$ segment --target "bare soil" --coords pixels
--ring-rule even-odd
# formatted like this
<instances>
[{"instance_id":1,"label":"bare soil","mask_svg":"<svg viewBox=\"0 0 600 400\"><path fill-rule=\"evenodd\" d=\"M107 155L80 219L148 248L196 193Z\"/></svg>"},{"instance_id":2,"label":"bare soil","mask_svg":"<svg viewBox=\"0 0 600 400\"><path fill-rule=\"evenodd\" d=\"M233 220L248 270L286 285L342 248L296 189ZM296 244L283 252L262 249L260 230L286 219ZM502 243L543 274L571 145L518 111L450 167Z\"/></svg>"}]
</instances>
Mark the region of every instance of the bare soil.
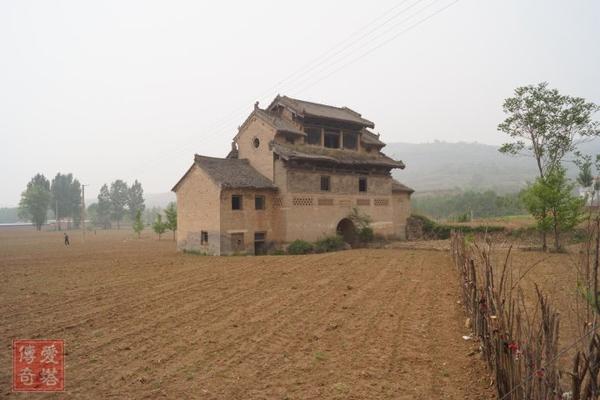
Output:
<instances>
[{"instance_id":1,"label":"bare soil","mask_svg":"<svg viewBox=\"0 0 600 400\"><path fill-rule=\"evenodd\" d=\"M0 231L0 397L26 398L11 392L11 343L14 338L63 338L66 344L66 392L58 395L35 394L35 398L118 399L494 399L485 366L478 356L469 356L473 343L461 339L467 332L458 299L457 279L447 252L407 249L357 250L305 256L207 257L176 253L168 234L160 241L148 234L138 241L129 231L89 233L84 244L80 232L71 232L71 247L64 248L61 233L6 229Z\"/></svg>"}]
</instances>

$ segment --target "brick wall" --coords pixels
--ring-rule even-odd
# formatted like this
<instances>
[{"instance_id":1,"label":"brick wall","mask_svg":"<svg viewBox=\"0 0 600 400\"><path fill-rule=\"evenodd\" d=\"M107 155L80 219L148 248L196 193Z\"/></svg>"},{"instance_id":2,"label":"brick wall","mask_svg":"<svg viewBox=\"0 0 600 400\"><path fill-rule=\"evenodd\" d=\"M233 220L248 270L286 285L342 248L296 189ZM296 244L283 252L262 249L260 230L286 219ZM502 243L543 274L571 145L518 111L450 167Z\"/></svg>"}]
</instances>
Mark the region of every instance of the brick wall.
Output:
<instances>
[{"instance_id":1,"label":"brick wall","mask_svg":"<svg viewBox=\"0 0 600 400\"><path fill-rule=\"evenodd\" d=\"M181 250L194 250L216 255L220 255L220 201L219 196L220 188L209 178L207 174L195 165L176 191L178 216L177 248ZM206 231L208 235L208 243L201 243L201 231Z\"/></svg>"},{"instance_id":2,"label":"brick wall","mask_svg":"<svg viewBox=\"0 0 600 400\"><path fill-rule=\"evenodd\" d=\"M394 192L392 196L393 208L393 216L394 222L395 236L399 239L405 240L407 237L407 220L410 216L411 212L410 201L410 194L405 192Z\"/></svg>"},{"instance_id":3,"label":"brick wall","mask_svg":"<svg viewBox=\"0 0 600 400\"><path fill-rule=\"evenodd\" d=\"M243 128L239 133L237 139L238 150L240 159L248 159L250 164L260 173L269 179L273 180L273 156L272 152L269 148L269 142L273 140L275 136L275 129L259 118L254 116ZM255 148L254 139L259 139L259 146Z\"/></svg>"},{"instance_id":4,"label":"brick wall","mask_svg":"<svg viewBox=\"0 0 600 400\"><path fill-rule=\"evenodd\" d=\"M281 225L278 216L279 210L274 204L275 192L267 190L228 189L222 191L219 198L221 223L220 227L221 233L221 254L229 254L233 252L232 243L232 234L243 234L244 244L244 251L236 251L240 253L254 254L254 234L257 232L265 232L267 242L281 242ZM243 200L243 206L241 210L232 210L232 195L241 195ZM266 201L264 210L255 210L255 195L264 196Z\"/></svg>"}]
</instances>

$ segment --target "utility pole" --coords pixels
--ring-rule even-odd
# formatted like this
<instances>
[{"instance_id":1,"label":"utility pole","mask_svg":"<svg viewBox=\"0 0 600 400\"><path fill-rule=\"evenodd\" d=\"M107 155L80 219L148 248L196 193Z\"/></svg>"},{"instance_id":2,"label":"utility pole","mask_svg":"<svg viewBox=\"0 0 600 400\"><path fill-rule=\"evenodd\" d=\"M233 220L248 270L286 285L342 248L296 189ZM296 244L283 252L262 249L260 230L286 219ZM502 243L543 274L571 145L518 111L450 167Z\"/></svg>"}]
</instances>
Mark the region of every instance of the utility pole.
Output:
<instances>
[{"instance_id":1,"label":"utility pole","mask_svg":"<svg viewBox=\"0 0 600 400\"><path fill-rule=\"evenodd\" d=\"M85 220L86 215L85 200L85 186L88 186L83 184L81 186L82 190L81 205L81 225L83 236L83 242L85 242L86 231Z\"/></svg>"}]
</instances>

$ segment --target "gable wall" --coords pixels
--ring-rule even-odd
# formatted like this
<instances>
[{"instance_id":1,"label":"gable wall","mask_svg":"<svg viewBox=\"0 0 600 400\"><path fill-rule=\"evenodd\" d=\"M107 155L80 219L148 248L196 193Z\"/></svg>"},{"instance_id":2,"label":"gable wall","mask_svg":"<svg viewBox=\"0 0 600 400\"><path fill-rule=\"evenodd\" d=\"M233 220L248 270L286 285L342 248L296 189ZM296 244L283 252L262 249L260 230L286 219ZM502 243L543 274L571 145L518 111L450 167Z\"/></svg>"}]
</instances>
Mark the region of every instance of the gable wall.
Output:
<instances>
[{"instance_id":1,"label":"gable wall","mask_svg":"<svg viewBox=\"0 0 600 400\"><path fill-rule=\"evenodd\" d=\"M256 169L260 173L269 179L273 181L273 154L269 147L269 142L273 140L275 136L275 129L269 125L260 118L253 116L249 122L243 128L239 133L236 141L238 146L238 157L241 159L248 159L250 165ZM254 138L258 138L260 142L259 148L255 148L253 143Z\"/></svg>"},{"instance_id":2,"label":"gable wall","mask_svg":"<svg viewBox=\"0 0 600 400\"><path fill-rule=\"evenodd\" d=\"M192 250L215 255L220 255L220 215L219 197L220 189L209 177L204 171L195 165L188 175L180 185L176 193L178 214L177 248L181 250ZM201 244L201 231L208 231L208 244Z\"/></svg>"}]
</instances>

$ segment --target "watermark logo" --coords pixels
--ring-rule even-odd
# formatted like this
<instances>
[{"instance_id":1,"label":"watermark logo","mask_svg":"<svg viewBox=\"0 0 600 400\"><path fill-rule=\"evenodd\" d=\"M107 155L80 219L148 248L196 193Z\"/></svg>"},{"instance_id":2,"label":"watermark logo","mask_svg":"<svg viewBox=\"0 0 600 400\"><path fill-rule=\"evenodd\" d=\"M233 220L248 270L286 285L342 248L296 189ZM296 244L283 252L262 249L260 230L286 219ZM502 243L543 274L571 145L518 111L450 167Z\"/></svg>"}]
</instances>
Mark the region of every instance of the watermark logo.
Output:
<instances>
[{"instance_id":1,"label":"watermark logo","mask_svg":"<svg viewBox=\"0 0 600 400\"><path fill-rule=\"evenodd\" d=\"M65 378L64 363L64 340L55 340L44 339L40 340L13 340L13 374L12 385L13 391L24 392L47 392L64 391Z\"/></svg>"}]
</instances>

